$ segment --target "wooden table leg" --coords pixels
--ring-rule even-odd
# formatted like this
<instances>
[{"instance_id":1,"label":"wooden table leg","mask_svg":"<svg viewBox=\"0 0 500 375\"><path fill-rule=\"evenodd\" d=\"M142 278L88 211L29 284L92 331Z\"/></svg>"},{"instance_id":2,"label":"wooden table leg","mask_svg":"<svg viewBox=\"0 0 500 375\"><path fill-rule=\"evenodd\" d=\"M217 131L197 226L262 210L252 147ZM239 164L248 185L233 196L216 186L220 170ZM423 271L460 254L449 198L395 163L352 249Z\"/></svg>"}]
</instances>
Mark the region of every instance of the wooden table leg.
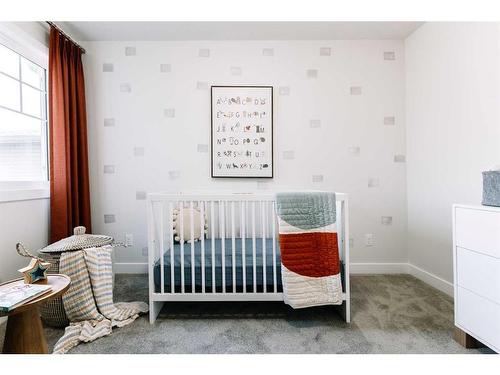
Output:
<instances>
[{"instance_id":1,"label":"wooden table leg","mask_svg":"<svg viewBox=\"0 0 500 375\"><path fill-rule=\"evenodd\" d=\"M474 348L479 348L484 347L484 345L473 337L468 334L459 328L455 326L453 337L455 341L464 347L469 349Z\"/></svg>"},{"instance_id":2,"label":"wooden table leg","mask_svg":"<svg viewBox=\"0 0 500 375\"><path fill-rule=\"evenodd\" d=\"M24 311L17 314L11 315L8 318L4 342L3 351L4 354L47 354L48 350L38 309L37 307Z\"/></svg>"}]
</instances>

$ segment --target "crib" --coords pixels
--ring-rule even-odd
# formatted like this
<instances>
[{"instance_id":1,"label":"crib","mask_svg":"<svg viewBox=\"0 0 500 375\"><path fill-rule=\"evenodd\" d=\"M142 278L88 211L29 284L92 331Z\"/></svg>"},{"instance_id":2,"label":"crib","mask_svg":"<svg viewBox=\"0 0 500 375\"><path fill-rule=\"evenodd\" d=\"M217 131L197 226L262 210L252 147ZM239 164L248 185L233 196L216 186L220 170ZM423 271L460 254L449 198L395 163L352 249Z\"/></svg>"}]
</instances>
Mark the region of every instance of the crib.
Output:
<instances>
[{"instance_id":1,"label":"crib","mask_svg":"<svg viewBox=\"0 0 500 375\"><path fill-rule=\"evenodd\" d=\"M150 323L154 324L164 303L178 301L283 301L277 219L275 212L275 193L233 193L229 194L183 193L152 193L148 195L147 204L149 295L150 308ZM338 239L343 293L343 303L338 307L345 322L350 323L349 246L348 196L343 193L336 193ZM180 214L180 242L175 241L174 229L174 210ZM200 220L200 228L206 228L206 233L198 241L194 241L195 220ZM189 225L190 234L186 240L183 235L183 225ZM193 215L194 210L199 211L199 215ZM186 210L187 218L182 210Z\"/></svg>"}]
</instances>

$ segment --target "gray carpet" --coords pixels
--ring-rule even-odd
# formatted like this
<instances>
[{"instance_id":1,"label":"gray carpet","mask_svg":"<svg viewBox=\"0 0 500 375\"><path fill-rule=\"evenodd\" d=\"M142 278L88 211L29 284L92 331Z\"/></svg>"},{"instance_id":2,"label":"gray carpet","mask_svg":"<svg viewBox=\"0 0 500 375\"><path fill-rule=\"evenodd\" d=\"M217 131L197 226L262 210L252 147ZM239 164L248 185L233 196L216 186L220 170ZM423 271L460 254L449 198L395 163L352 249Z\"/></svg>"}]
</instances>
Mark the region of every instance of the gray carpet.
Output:
<instances>
[{"instance_id":1,"label":"gray carpet","mask_svg":"<svg viewBox=\"0 0 500 375\"><path fill-rule=\"evenodd\" d=\"M490 353L489 349L472 350L463 348L452 339L453 321L453 302L451 298L409 275L378 275L374 276L352 276L352 323L348 326L333 307L320 307L294 311L282 303L171 303L165 305L155 325L150 325L147 316L143 316L129 326L115 329L112 335L74 348L70 353L482 353ZM115 301L147 300L148 291L146 275L116 275ZM45 331L48 343L51 349L64 330L47 327ZM5 323L0 328L0 338L3 342Z\"/></svg>"}]
</instances>

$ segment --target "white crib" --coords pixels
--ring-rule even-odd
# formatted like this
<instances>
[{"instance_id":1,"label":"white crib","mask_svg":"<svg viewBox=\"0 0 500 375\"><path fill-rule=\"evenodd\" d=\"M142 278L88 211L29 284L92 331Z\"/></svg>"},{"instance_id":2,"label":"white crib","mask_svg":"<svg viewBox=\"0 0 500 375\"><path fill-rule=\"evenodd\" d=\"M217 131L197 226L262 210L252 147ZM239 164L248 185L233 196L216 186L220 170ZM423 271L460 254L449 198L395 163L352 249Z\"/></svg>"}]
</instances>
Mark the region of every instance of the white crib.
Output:
<instances>
[{"instance_id":1,"label":"white crib","mask_svg":"<svg viewBox=\"0 0 500 375\"><path fill-rule=\"evenodd\" d=\"M275 210L275 195L270 193L199 194L190 193L153 193L148 195L147 208L150 323L154 323L164 303L170 301L283 301L280 275L280 258L278 238L278 228ZM349 246L348 199L346 194L336 192L337 206L337 223L339 250L342 267L343 303L340 307L340 312L346 322L350 323ZM192 241L194 237L194 219L193 210L189 210L191 235L191 243L184 243L182 234L180 243L174 243L172 210L177 209L181 211L180 219L184 217L181 210L195 207L201 212L199 216L200 226L208 225L207 234L198 241ZM182 233L183 219L180 223Z\"/></svg>"}]
</instances>

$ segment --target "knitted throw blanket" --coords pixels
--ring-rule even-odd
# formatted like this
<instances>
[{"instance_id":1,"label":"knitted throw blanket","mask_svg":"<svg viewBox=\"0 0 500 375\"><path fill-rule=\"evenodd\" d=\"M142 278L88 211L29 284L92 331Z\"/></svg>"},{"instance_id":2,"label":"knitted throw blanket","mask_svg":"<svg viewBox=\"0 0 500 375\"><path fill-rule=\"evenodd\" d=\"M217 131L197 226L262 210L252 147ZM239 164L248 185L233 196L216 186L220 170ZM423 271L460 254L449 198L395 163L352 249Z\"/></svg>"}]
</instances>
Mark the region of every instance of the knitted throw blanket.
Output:
<instances>
[{"instance_id":1,"label":"knitted throw blanket","mask_svg":"<svg viewBox=\"0 0 500 375\"><path fill-rule=\"evenodd\" d=\"M282 277L284 297L284 302L295 308L300 308L331 304L338 305L342 304L342 291L336 220L336 199L334 193L278 193L276 198L282 268Z\"/></svg>"},{"instance_id":2,"label":"knitted throw blanket","mask_svg":"<svg viewBox=\"0 0 500 375\"><path fill-rule=\"evenodd\" d=\"M148 311L148 306L145 302L113 303L111 246L106 246L77 251L62 253L60 261L60 273L67 275L71 278L71 286L62 298L64 307L70 324L65 330L64 334L55 345L54 353L64 354L81 342L89 342L112 333L112 327L122 327L134 321L140 314Z\"/></svg>"}]
</instances>

